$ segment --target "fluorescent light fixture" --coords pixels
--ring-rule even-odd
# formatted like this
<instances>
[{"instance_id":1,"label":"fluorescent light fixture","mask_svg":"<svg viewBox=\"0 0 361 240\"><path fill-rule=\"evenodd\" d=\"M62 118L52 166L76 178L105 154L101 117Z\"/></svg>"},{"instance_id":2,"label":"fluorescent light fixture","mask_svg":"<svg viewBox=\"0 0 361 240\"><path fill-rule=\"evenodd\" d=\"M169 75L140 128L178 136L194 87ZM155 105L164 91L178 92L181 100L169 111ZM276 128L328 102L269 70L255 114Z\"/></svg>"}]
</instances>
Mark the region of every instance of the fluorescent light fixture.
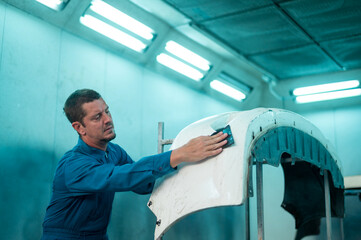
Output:
<instances>
[{"instance_id":1,"label":"fluorescent light fixture","mask_svg":"<svg viewBox=\"0 0 361 240\"><path fill-rule=\"evenodd\" d=\"M108 37L113 40L130 48L136 51L141 52L147 47L147 45L138 39L135 38L106 23L90 15L85 15L80 18L80 22L84 25Z\"/></svg>"},{"instance_id":2,"label":"fluorescent light fixture","mask_svg":"<svg viewBox=\"0 0 361 240\"><path fill-rule=\"evenodd\" d=\"M333 83L318 85L305 87L297 88L293 90L293 95L298 96L304 95L311 94L326 92L341 90L353 88L358 87L361 83L357 80L349 80L351 81L346 81Z\"/></svg>"},{"instance_id":3,"label":"fluorescent light fixture","mask_svg":"<svg viewBox=\"0 0 361 240\"><path fill-rule=\"evenodd\" d=\"M345 98L350 97L357 96L361 95L361 88L357 88L353 89L345 90L329 92L314 94L309 95L299 96L296 97L296 101L299 103L307 103L311 102L329 100L334 99Z\"/></svg>"},{"instance_id":4,"label":"fluorescent light fixture","mask_svg":"<svg viewBox=\"0 0 361 240\"><path fill-rule=\"evenodd\" d=\"M100 0L93 0L91 3L90 9L96 13L106 18L122 27L147 40L149 40L153 39L154 35L154 31L150 28L142 23L129 16L110 5Z\"/></svg>"},{"instance_id":5,"label":"fluorescent light fixture","mask_svg":"<svg viewBox=\"0 0 361 240\"><path fill-rule=\"evenodd\" d=\"M93 0L89 7L80 19L80 22L84 25L105 36L129 48L138 52L144 52L151 43L154 38L155 34L153 30L142 23L129 16L112 6L103 1L99 0Z\"/></svg>"},{"instance_id":6,"label":"fluorescent light fixture","mask_svg":"<svg viewBox=\"0 0 361 240\"><path fill-rule=\"evenodd\" d=\"M162 53L156 57L157 61L162 64L192 79L198 81L203 78L204 75L201 72L194 68L164 53Z\"/></svg>"},{"instance_id":7,"label":"fluorescent light fixture","mask_svg":"<svg viewBox=\"0 0 361 240\"><path fill-rule=\"evenodd\" d=\"M191 64L200 69L204 71L208 71L210 68L210 64L207 60L191 51L177 43L173 41L169 41L166 45L165 49L170 53Z\"/></svg>"},{"instance_id":8,"label":"fluorescent light fixture","mask_svg":"<svg viewBox=\"0 0 361 240\"><path fill-rule=\"evenodd\" d=\"M221 81L217 80L213 80L210 84L211 88L228 96L238 101L241 101L246 98L246 95L239 90Z\"/></svg>"},{"instance_id":9,"label":"fluorescent light fixture","mask_svg":"<svg viewBox=\"0 0 361 240\"><path fill-rule=\"evenodd\" d=\"M59 11L64 9L66 5L69 1L70 0L35 0L38 2L54 10Z\"/></svg>"}]
</instances>

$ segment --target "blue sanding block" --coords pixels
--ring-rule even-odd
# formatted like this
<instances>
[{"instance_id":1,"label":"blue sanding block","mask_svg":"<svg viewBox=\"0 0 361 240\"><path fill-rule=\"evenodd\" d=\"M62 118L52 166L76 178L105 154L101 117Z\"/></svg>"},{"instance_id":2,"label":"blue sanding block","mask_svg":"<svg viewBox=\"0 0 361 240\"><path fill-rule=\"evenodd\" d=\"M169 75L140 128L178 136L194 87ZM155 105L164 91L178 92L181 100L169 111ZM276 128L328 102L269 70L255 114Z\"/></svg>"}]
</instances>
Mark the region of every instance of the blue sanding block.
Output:
<instances>
[{"instance_id":1,"label":"blue sanding block","mask_svg":"<svg viewBox=\"0 0 361 240\"><path fill-rule=\"evenodd\" d=\"M227 139L226 137L227 143L221 148L225 148L230 146L234 144L234 141L230 126L228 124L226 127L218 129L213 133L210 135L212 136L220 132L226 133L228 134Z\"/></svg>"}]
</instances>

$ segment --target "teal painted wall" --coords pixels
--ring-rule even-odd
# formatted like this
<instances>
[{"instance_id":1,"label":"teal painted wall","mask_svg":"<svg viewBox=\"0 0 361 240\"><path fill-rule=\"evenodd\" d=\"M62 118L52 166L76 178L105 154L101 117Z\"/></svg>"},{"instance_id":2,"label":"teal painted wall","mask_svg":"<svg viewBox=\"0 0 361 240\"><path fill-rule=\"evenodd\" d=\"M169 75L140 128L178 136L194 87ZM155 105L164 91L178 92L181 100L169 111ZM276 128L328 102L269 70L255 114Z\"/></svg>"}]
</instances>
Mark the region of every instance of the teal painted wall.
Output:
<instances>
[{"instance_id":1,"label":"teal painted wall","mask_svg":"<svg viewBox=\"0 0 361 240\"><path fill-rule=\"evenodd\" d=\"M361 124L361 106L351 106L353 107L337 108L326 111L321 111L304 113L303 116L304 116L319 128L335 147L340 159L344 176L361 175L361 163L360 159L361 155L360 141L361 131L360 122Z\"/></svg>"},{"instance_id":2,"label":"teal painted wall","mask_svg":"<svg viewBox=\"0 0 361 240\"><path fill-rule=\"evenodd\" d=\"M213 99L163 76L159 75L94 45L0 1L0 124L1 128L0 135L0 238L9 240L22 239L40 239L43 216L50 198L52 180L56 165L61 156L77 142L77 135L71 127L62 111L65 100L75 90L81 88L92 88L100 92L110 107L114 120L117 136L114 142L122 145L135 160L143 156L157 153L157 122L165 121L165 138L174 138L179 131L190 123L208 116L236 109ZM152 239L156 219L146 205L150 196L140 196L133 193L117 193L109 232L110 239ZM208 233L209 225L214 225L219 222L218 218L223 218L222 223L234 223L234 218L238 219L242 208L222 208L192 216L185 222L179 224L169 232L169 239L182 239L181 235L186 239L199 233L201 239L213 239L203 233ZM215 240L224 235L224 225L209 233ZM199 228L189 226L203 219L207 224L199 224ZM228 230L228 235L241 234L238 229Z\"/></svg>"}]
</instances>

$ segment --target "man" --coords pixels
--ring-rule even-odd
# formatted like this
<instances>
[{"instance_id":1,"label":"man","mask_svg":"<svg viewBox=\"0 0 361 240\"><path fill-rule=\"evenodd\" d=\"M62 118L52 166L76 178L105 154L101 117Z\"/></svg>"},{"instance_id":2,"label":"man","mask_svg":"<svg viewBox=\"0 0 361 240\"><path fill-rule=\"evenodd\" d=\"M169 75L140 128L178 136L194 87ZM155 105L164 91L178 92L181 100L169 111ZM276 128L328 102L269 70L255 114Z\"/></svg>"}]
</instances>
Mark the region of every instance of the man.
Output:
<instances>
[{"instance_id":1,"label":"man","mask_svg":"<svg viewBox=\"0 0 361 240\"><path fill-rule=\"evenodd\" d=\"M157 155L145 157L135 163L120 146L110 142L116 136L112 119L108 106L98 93L89 89L83 89L73 92L66 101L64 108L64 112L79 136L78 144L64 155L58 164L53 183L53 191L51 201L47 209L43 225L43 240L70 239L104 240L108 239L106 232L109 221L115 192L126 191L133 191L140 194L146 194L151 193L156 179L168 173L176 171L176 166L183 162L195 162L219 154L226 143L227 134L219 133L213 136L202 136L191 140L180 148Z\"/></svg>"}]
</instances>

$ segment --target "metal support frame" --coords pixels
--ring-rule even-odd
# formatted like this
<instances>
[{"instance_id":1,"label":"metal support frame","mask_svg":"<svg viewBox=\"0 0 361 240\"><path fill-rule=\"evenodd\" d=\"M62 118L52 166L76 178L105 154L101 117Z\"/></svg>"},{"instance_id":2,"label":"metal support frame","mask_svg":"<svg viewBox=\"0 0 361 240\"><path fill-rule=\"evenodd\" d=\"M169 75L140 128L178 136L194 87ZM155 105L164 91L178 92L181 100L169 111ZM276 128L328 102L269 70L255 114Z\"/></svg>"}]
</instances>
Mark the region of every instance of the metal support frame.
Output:
<instances>
[{"instance_id":1,"label":"metal support frame","mask_svg":"<svg viewBox=\"0 0 361 240\"><path fill-rule=\"evenodd\" d=\"M173 143L173 139L164 139L164 122L158 122L158 153L163 153L164 151L164 145L169 145Z\"/></svg>"},{"instance_id":2,"label":"metal support frame","mask_svg":"<svg viewBox=\"0 0 361 240\"><path fill-rule=\"evenodd\" d=\"M332 233L331 222L331 210L330 193L329 180L328 176L328 172L325 168L324 170L324 185L325 203L325 210L326 220L327 238L329 240L331 240Z\"/></svg>"},{"instance_id":3,"label":"metal support frame","mask_svg":"<svg viewBox=\"0 0 361 240\"><path fill-rule=\"evenodd\" d=\"M158 122L158 154L163 153L164 151L164 145L168 145L173 143L173 139L164 139L164 122ZM159 239L161 240L164 238L162 237Z\"/></svg>"},{"instance_id":4,"label":"metal support frame","mask_svg":"<svg viewBox=\"0 0 361 240\"><path fill-rule=\"evenodd\" d=\"M245 238L246 240L250 240L250 212L249 214L250 209L248 208L250 208L249 201L249 197L247 197L245 201L245 226L246 224L245 229Z\"/></svg>"},{"instance_id":5,"label":"metal support frame","mask_svg":"<svg viewBox=\"0 0 361 240\"><path fill-rule=\"evenodd\" d=\"M344 229L343 218L340 218L340 228L341 236L341 240L344 240Z\"/></svg>"},{"instance_id":6,"label":"metal support frame","mask_svg":"<svg viewBox=\"0 0 361 240\"><path fill-rule=\"evenodd\" d=\"M263 163L258 161L256 163L256 174L257 194L257 216L258 236L258 240L264 240L264 217L263 212L264 214L263 197Z\"/></svg>"},{"instance_id":7,"label":"metal support frame","mask_svg":"<svg viewBox=\"0 0 361 240\"><path fill-rule=\"evenodd\" d=\"M257 212L258 240L265 240L264 233L264 211L263 198L264 200L263 193L263 170L262 165L268 162L265 161L261 162L257 161L253 161L251 165L256 165L256 180L257 196L256 194L257 202ZM324 179L325 208L326 222L327 240L331 240L332 235L331 212L330 190L329 181L328 171L323 169ZM246 240L250 240L250 209L249 205L250 203L248 196L245 202L245 215L246 231L245 229ZM344 239L343 228L343 219L340 219L341 237L342 240ZM284 162L291 161L290 159L285 159ZM252 171L252 168L249 169Z\"/></svg>"}]
</instances>

